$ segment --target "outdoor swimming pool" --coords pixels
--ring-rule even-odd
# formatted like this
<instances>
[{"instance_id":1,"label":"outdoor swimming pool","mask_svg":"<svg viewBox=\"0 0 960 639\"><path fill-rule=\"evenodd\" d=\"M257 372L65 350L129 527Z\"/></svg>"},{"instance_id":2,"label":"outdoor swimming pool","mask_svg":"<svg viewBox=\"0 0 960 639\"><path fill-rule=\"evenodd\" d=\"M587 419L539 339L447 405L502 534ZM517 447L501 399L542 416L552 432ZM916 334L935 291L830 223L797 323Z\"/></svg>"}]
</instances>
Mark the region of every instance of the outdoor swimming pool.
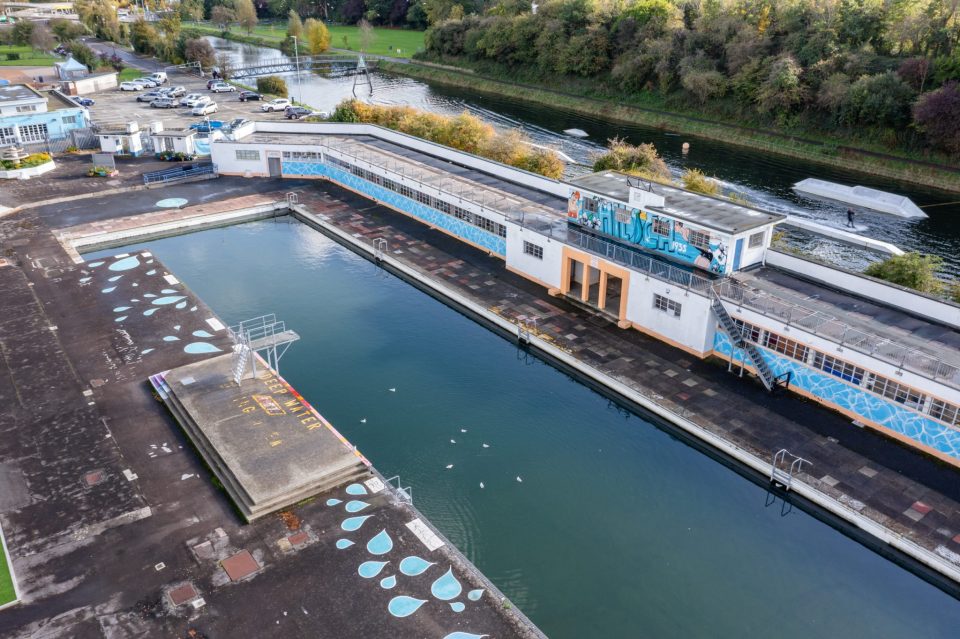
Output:
<instances>
[{"instance_id":1,"label":"outdoor swimming pool","mask_svg":"<svg viewBox=\"0 0 960 639\"><path fill-rule=\"evenodd\" d=\"M953 598L798 509L781 516L781 501L769 504L767 491L549 366L529 356L477 324L294 220L278 219L138 244L148 248L229 323L273 311L303 337L282 360L281 373L387 475L399 474L413 490L415 503L503 592L552 638L615 637L954 637L960 618L960 604Z\"/></svg>"}]
</instances>

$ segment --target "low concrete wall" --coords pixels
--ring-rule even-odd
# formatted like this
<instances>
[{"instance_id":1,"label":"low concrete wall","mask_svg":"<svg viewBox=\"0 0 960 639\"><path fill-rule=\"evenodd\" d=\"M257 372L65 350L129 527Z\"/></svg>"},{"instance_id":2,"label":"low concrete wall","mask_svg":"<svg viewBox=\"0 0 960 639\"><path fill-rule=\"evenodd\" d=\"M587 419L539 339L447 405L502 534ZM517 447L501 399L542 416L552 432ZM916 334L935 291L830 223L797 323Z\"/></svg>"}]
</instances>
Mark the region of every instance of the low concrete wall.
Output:
<instances>
[{"instance_id":1,"label":"low concrete wall","mask_svg":"<svg viewBox=\"0 0 960 639\"><path fill-rule=\"evenodd\" d=\"M53 170L56 168L56 163L52 160L48 162L37 166L19 169L9 170L0 170L0 179L27 179L41 175Z\"/></svg>"},{"instance_id":2,"label":"low concrete wall","mask_svg":"<svg viewBox=\"0 0 960 639\"><path fill-rule=\"evenodd\" d=\"M801 277L821 282L832 288L897 308L913 315L919 316L960 330L960 306L938 298L931 297L903 287L888 283L850 271L827 265L777 250L770 249L767 253L766 264L794 273Z\"/></svg>"}]
</instances>

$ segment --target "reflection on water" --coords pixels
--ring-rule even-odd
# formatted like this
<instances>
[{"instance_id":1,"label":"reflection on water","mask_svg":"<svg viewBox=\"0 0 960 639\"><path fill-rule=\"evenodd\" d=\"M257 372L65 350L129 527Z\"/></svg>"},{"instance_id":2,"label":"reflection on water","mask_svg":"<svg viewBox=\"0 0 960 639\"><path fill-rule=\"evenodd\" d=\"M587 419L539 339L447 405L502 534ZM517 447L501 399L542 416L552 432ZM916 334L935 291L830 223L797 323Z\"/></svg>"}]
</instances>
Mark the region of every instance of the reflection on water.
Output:
<instances>
[{"instance_id":1,"label":"reflection on water","mask_svg":"<svg viewBox=\"0 0 960 639\"><path fill-rule=\"evenodd\" d=\"M520 127L537 143L556 147L579 162L587 165L608 139L619 136L635 143L652 141L675 173L693 167L719 179L727 191L737 193L765 209L809 218L840 227L846 223L844 206L804 199L791 190L792 184L810 176L844 183L865 185L905 195L921 206L959 201L960 196L952 194L712 141L686 137L655 128L624 124L504 97L486 95L467 90L431 84L400 76L372 73L373 93L366 87L357 87L358 97L376 104L408 105L448 115L467 110L500 127ZM960 212L960 203L930 208L928 220L909 220L868 212L858 215L857 223L868 227L862 234L892 243L904 249L938 254L944 258L947 272L960 276L960 226L952 221ZM352 97L353 77L327 78L304 72L298 89L295 73L283 74L293 95L318 109L329 111L343 99ZM855 268L865 266L869 254L825 240L796 235L792 243L831 261ZM276 50L209 37L218 53L227 53L238 63L249 64L285 56ZM581 128L590 136L580 140L563 134L564 129ZM680 148L685 140L691 144L690 152L684 156ZM585 167L570 167L573 174L584 171Z\"/></svg>"}]
</instances>

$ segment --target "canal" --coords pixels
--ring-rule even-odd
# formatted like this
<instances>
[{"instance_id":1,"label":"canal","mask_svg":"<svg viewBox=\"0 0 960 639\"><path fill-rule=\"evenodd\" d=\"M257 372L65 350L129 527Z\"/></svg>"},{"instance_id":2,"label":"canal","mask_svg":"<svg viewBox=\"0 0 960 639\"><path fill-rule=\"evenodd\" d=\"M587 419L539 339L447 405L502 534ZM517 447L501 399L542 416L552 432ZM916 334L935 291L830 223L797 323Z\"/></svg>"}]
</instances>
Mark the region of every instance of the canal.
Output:
<instances>
[{"instance_id":1,"label":"canal","mask_svg":"<svg viewBox=\"0 0 960 639\"><path fill-rule=\"evenodd\" d=\"M887 215L864 212L856 218L865 235L892 243L904 249L936 254L944 258L944 271L952 277L960 277L960 227L954 220L960 213L959 195L870 176L707 140L683 137L659 129L621 123L510 98L499 97L383 73L373 73L373 91L357 85L356 96L372 103L406 105L446 114L470 111L497 126L523 129L535 143L554 146L586 165L593 155L601 151L607 140L619 136L633 143L652 142L676 174L687 168L696 168L722 181L725 191L737 193L760 207L841 227L846 223L845 207L802 198L791 190L793 184L809 176L849 184L861 184L908 196L919 205L955 203L930 208L928 220L907 220ZM329 112L339 102L354 95L353 77L328 78L303 72L298 86L295 73L283 74L293 97ZM849 268L861 268L878 257L828 240L791 233L791 243L798 248ZM226 54L237 64L250 64L283 56L278 50L209 37L217 52ZM564 129L581 128L591 136L581 140L564 135ZM691 151L685 156L680 148L684 141L691 141ZM571 173L584 172L585 168L572 167Z\"/></svg>"},{"instance_id":2,"label":"canal","mask_svg":"<svg viewBox=\"0 0 960 639\"><path fill-rule=\"evenodd\" d=\"M960 618L958 601L811 516L772 500L767 491L549 366L518 351L517 347L305 226L285 218L142 243L229 323L274 311L303 337L282 360L281 373L388 476L398 474L412 488L416 505L552 639L635 637L673 638L771 636L781 639L853 637L955 637Z\"/></svg>"}]
</instances>

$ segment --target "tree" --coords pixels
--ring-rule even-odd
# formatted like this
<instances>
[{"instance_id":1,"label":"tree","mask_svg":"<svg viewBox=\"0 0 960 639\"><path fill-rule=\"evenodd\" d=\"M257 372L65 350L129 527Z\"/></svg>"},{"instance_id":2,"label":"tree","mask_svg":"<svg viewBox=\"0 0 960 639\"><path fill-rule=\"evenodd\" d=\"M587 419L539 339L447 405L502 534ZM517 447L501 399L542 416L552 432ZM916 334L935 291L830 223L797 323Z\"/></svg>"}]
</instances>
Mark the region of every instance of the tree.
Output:
<instances>
[{"instance_id":1,"label":"tree","mask_svg":"<svg viewBox=\"0 0 960 639\"><path fill-rule=\"evenodd\" d=\"M250 34L258 22L256 10L253 4L252 0L235 0L235 11L236 19L240 26L245 29L248 35Z\"/></svg>"},{"instance_id":2,"label":"tree","mask_svg":"<svg viewBox=\"0 0 960 639\"><path fill-rule=\"evenodd\" d=\"M296 11L290 10L288 17L287 35L299 38L302 38L304 29L303 24L299 15Z\"/></svg>"},{"instance_id":3,"label":"tree","mask_svg":"<svg viewBox=\"0 0 960 639\"><path fill-rule=\"evenodd\" d=\"M954 81L946 84L941 88L935 91L929 92L920 97L913 109L913 118L917 128L923 132L930 144L956 156L960 157L960 126L956 123L960 122L960 84Z\"/></svg>"},{"instance_id":4,"label":"tree","mask_svg":"<svg viewBox=\"0 0 960 639\"><path fill-rule=\"evenodd\" d=\"M914 91L893 72L861 77L851 85L848 99L844 108L843 119L849 125L862 124L899 128L907 124L910 118L910 105L913 99Z\"/></svg>"},{"instance_id":5,"label":"tree","mask_svg":"<svg viewBox=\"0 0 960 639\"><path fill-rule=\"evenodd\" d=\"M257 78L257 91L263 94L276 95L282 97L288 97L288 92L287 85L283 79L277 76L261 76Z\"/></svg>"},{"instance_id":6,"label":"tree","mask_svg":"<svg viewBox=\"0 0 960 639\"><path fill-rule=\"evenodd\" d=\"M766 78L761 84L757 96L757 102L759 109L763 112L772 112L776 114L783 114L791 111L801 103L805 95L805 89L801 82L802 69L795 59L789 55L784 55L774 61Z\"/></svg>"},{"instance_id":7,"label":"tree","mask_svg":"<svg viewBox=\"0 0 960 639\"><path fill-rule=\"evenodd\" d=\"M893 256L883 261L870 264L864 272L867 275L922 292L935 294L942 290L942 282L938 279L936 274L943 261L940 257L932 255L925 255L915 252L910 252L902 255Z\"/></svg>"},{"instance_id":8,"label":"tree","mask_svg":"<svg viewBox=\"0 0 960 639\"><path fill-rule=\"evenodd\" d=\"M330 35L328 30L324 23L318 20L310 18L304 23L304 31L308 46L308 49L311 55L316 55L324 52L328 50L330 45Z\"/></svg>"},{"instance_id":9,"label":"tree","mask_svg":"<svg viewBox=\"0 0 960 639\"><path fill-rule=\"evenodd\" d=\"M222 31L228 31L232 23L235 22L236 18L235 12L230 8L223 5L217 5L212 8L210 15L210 20L219 27Z\"/></svg>"},{"instance_id":10,"label":"tree","mask_svg":"<svg viewBox=\"0 0 960 639\"><path fill-rule=\"evenodd\" d=\"M86 31L82 24L61 18L54 18L48 23L56 38L62 43L67 43L83 35Z\"/></svg>"},{"instance_id":11,"label":"tree","mask_svg":"<svg viewBox=\"0 0 960 639\"><path fill-rule=\"evenodd\" d=\"M359 22L359 28L360 48L361 52L368 52L374 40L374 35L373 28L370 23L364 19Z\"/></svg>"},{"instance_id":12,"label":"tree","mask_svg":"<svg viewBox=\"0 0 960 639\"><path fill-rule=\"evenodd\" d=\"M14 24L12 31L12 39L14 44L26 46L30 44L31 37L35 27L35 23L25 20L20 20Z\"/></svg>"},{"instance_id":13,"label":"tree","mask_svg":"<svg viewBox=\"0 0 960 639\"><path fill-rule=\"evenodd\" d=\"M153 54L157 52L160 41L159 35L155 28L149 23L142 19L138 19L132 24L130 32L130 41L131 45L136 52L144 54Z\"/></svg>"},{"instance_id":14,"label":"tree","mask_svg":"<svg viewBox=\"0 0 960 639\"><path fill-rule=\"evenodd\" d=\"M228 53L221 53L216 56L216 67L220 75L223 80L229 80L231 73L231 59Z\"/></svg>"},{"instance_id":15,"label":"tree","mask_svg":"<svg viewBox=\"0 0 960 639\"><path fill-rule=\"evenodd\" d=\"M78 41L71 44L69 48L70 53L74 59L91 69L96 68L98 60L96 53L89 47L81 42Z\"/></svg>"},{"instance_id":16,"label":"tree","mask_svg":"<svg viewBox=\"0 0 960 639\"><path fill-rule=\"evenodd\" d=\"M817 96L817 104L823 109L831 113L834 118L839 119L842 112L846 105L848 100L851 83L849 76L843 73L833 73L821 83Z\"/></svg>"},{"instance_id":17,"label":"tree","mask_svg":"<svg viewBox=\"0 0 960 639\"><path fill-rule=\"evenodd\" d=\"M203 19L204 15L204 5L202 0L180 0L177 6L177 13L182 21L198 21Z\"/></svg>"},{"instance_id":18,"label":"tree","mask_svg":"<svg viewBox=\"0 0 960 639\"><path fill-rule=\"evenodd\" d=\"M725 93L727 86L727 80L720 72L708 70L704 71L691 70L681 75L681 83L683 87L693 95L701 105L705 104L708 100L721 96Z\"/></svg>"},{"instance_id":19,"label":"tree","mask_svg":"<svg viewBox=\"0 0 960 639\"><path fill-rule=\"evenodd\" d=\"M46 52L51 51L56 45L56 41L49 27L39 22L35 26L30 37L30 45L34 50Z\"/></svg>"},{"instance_id":20,"label":"tree","mask_svg":"<svg viewBox=\"0 0 960 639\"><path fill-rule=\"evenodd\" d=\"M904 60L897 69L897 75L915 91L922 92L930 74L931 69L930 60L926 58L919 58L915 57Z\"/></svg>"},{"instance_id":21,"label":"tree","mask_svg":"<svg viewBox=\"0 0 960 639\"><path fill-rule=\"evenodd\" d=\"M205 68L210 68L216 64L216 53L209 41L204 38L194 38L186 41L184 48L184 56L188 62L199 62Z\"/></svg>"}]
</instances>

